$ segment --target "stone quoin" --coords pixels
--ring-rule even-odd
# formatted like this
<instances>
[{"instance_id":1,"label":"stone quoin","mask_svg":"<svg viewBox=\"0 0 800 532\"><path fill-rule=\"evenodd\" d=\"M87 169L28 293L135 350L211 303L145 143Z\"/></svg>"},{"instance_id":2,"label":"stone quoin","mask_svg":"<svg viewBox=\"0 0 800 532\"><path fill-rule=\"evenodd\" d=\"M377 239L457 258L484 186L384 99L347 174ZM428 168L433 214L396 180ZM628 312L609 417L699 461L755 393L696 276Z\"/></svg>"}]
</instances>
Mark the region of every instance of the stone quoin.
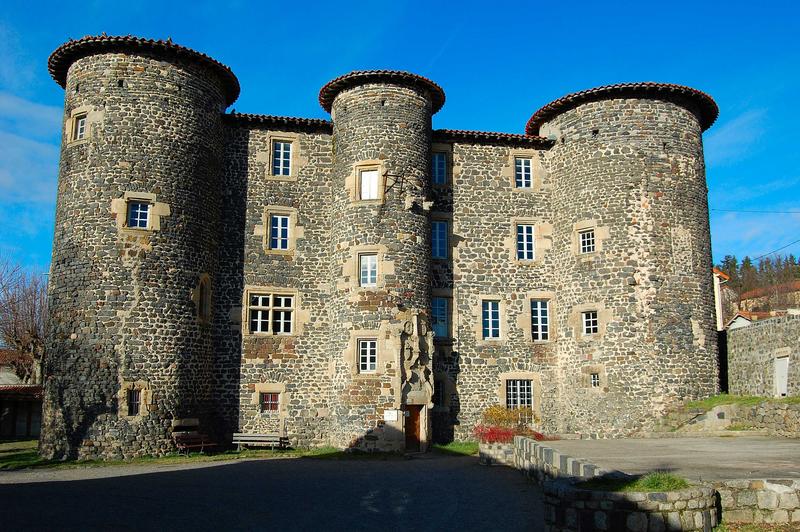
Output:
<instances>
[{"instance_id":1,"label":"stone quoin","mask_svg":"<svg viewBox=\"0 0 800 532\"><path fill-rule=\"evenodd\" d=\"M494 404L535 409L539 430L611 438L646 430L673 402L717 393L717 354L702 132L714 122L719 109L708 95L679 85L646 83L612 85L568 95L534 113L523 134L431 129L432 116L445 104L444 91L432 81L407 72L353 71L324 85L318 99L332 120L226 113L240 92L232 70L207 56L168 41L99 35L65 43L50 56L49 70L66 94L49 299L41 453L48 458L114 458L171 452L173 426L196 423L219 442L229 441L232 432L284 433L293 445L386 450L425 450L432 442L468 438L483 409Z\"/></svg>"}]
</instances>

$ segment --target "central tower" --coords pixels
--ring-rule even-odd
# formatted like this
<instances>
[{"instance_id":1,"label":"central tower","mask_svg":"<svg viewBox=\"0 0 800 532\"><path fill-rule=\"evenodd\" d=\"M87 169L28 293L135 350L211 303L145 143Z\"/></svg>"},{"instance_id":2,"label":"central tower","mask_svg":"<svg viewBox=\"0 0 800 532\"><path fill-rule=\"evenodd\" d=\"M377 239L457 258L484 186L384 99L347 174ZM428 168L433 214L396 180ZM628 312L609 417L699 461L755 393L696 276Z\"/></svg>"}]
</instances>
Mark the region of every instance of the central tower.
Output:
<instances>
[{"instance_id":1,"label":"central tower","mask_svg":"<svg viewBox=\"0 0 800 532\"><path fill-rule=\"evenodd\" d=\"M391 71L364 71L347 74L328 83L320 92L320 104L333 115L333 163L331 214L331 347L331 443L344 448L425 449L430 436L428 411L433 395L432 362L433 344L428 318L430 310L430 232L429 217L431 117L444 104L444 92L435 83L413 74Z\"/></svg>"}]
</instances>

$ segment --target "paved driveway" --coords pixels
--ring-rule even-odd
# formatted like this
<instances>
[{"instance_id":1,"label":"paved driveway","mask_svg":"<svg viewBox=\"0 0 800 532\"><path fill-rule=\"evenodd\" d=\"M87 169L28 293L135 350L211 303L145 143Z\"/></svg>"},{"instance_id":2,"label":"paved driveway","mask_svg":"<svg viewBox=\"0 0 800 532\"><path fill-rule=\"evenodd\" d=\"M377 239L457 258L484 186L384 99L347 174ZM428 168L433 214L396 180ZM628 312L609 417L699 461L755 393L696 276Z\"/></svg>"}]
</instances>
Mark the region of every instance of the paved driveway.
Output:
<instances>
[{"instance_id":1,"label":"paved driveway","mask_svg":"<svg viewBox=\"0 0 800 532\"><path fill-rule=\"evenodd\" d=\"M538 530L542 528L542 505L539 487L511 468L479 466L475 457L426 456L422 458L394 461L339 461L295 459L240 461L213 466L153 471L154 467L133 467L0 473L0 528L7 530L374 530Z\"/></svg>"}]
</instances>

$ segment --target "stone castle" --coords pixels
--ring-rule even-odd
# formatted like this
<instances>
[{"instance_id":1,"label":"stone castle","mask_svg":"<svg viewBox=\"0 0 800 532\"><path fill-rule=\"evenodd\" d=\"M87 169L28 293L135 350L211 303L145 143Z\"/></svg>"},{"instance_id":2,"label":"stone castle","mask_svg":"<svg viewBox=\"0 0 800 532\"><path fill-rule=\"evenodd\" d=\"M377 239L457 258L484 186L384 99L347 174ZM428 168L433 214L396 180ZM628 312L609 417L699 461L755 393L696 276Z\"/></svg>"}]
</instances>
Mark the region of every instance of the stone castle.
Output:
<instances>
[{"instance_id":1,"label":"stone castle","mask_svg":"<svg viewBox=\"0 0 800 532\"><path fill-rule=\"evenodd\" d=\"M234 432L286 434L293 445L387 450L424 449L432 442L467 439L485 407L531 408L538 430L610 438L647 430L656 416L677 400L707 396L717 391L717 352L702 133L715 121L719 109L707 94L683 86L655 83L620 84L569 94L534 112L523 134L431 129L432 116L445 104L444 90L428 79L401 71L358 71L336 78L321 89L318 100L332 120L226 113L241 89L231 69L209 57L168 41L102 35L66 42L49 57L49 73L65 90L65 109L51 275L41 453L48 457L106 458L170 452L172 428L193 420L222 443Z\"/></svg>"}]
</instances>

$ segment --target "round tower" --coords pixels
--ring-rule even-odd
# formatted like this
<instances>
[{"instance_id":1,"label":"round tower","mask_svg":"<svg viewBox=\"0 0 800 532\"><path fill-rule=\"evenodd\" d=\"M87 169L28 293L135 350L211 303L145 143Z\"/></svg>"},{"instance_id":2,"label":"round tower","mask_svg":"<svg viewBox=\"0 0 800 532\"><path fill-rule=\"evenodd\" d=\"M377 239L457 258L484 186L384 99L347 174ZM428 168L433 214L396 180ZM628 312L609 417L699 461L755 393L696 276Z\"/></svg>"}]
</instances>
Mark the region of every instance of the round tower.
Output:
<instances>
[{"instance_id":1,"label":"round tower","mask_svg":"<svg viewBox=\"0 0 800 532\"><path fill-rule=\"evenodd\" d=\"M717 350L711 268L711 251L702 134L715 120L719 109L709 96L693 89L669 84L637 83L603 87L568 95L538 110L528 122L527 133L549 137L556 142L546 156L552 181L553 239L557 321L563 330L558 341L560 380L560 432L586 432L589 426L603 435L620 435L647 428L668 405L679 400L711 395L717 391Z\"/></svg>"},{"instance_id":2,"label":"round tower","mask_svg":"<svg viewBox=\"0 0 800 532\"><path fill-rule=\"evenodd\" d=\"M50 279L43 426L40 449L44 457L106 458L164 453L172 448L170 435L174 425L211 426L213 408L209 401L212 363L210 326L220 209L219 190L223 147L222 112L238 97L239 84L229 68L200 53L166 41L100 36L71 41L55 50L49 60L49 72L66 93L54 244Z\"/></svg>"},{"instance_id":3,"label":"round tower","mask_svg":"<svg viewBox=\"0 0 800 532\"><path fill-rule=\"evenodd\" d=\"M432 339L428 318L430 310L430 224L429 220L431 116L445 103L442 89L427 79L406 72L384 71L353 72L329 82L320 92L320 104L333 115L334 164L332 182L331 345L333 390L331 400L331 443L342 448L384 449L425 448L430 438L428 411L433 396Z\"/></svg>"}]
</instances>

